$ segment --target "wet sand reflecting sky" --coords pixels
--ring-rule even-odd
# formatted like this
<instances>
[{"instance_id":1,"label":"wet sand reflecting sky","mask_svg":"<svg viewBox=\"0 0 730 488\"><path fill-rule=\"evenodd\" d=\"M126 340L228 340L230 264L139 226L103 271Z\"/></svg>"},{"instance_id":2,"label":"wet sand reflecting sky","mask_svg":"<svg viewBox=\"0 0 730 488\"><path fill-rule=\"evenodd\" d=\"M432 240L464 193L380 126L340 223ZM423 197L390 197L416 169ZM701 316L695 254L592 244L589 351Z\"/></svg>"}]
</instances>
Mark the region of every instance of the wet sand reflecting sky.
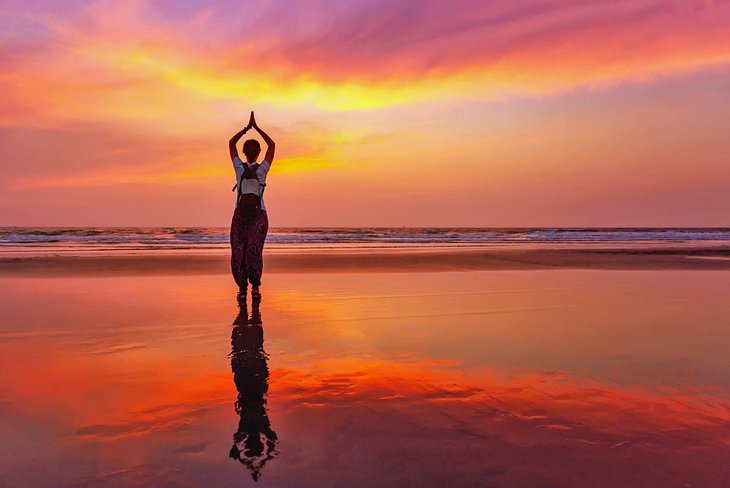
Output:
<instances>
[{"instance_id":1,"label":"wet sand reflecting sky","mask_svg":"<svg viewBox=\"0 0 730 488\"><path fill-rule=\"evenodd\" d=\"M730 477L730 328L730 303L726 298L730 277L727 272L675 271L565 271L360 274L279 274L268 276L261 304L250 301L240 310L228 276L22 278L0 279L0 424L3 433L0 478L2 486L252 486L300 486L723 486Z\"/></svg>"}]
</instances>

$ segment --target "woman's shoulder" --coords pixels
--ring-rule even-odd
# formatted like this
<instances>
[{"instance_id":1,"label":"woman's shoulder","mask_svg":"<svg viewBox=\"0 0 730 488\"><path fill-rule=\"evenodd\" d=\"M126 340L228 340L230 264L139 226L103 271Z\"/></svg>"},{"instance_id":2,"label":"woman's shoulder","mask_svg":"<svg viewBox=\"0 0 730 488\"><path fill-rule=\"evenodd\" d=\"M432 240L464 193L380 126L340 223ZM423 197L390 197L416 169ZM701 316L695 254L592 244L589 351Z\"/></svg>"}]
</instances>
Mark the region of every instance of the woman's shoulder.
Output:
<instances>
[{"instance_id":1,"label":"woman's shoulder","mask_svg":"<svg viewBox=\"0 0 730 488\"><path fill-rule=\"evenodd\" d=\"M232 162L234 167L236 170L243 169L244 164L242 160L241 160L239 156L236 156L232 158Z\"/></svg>"}]
</instances>

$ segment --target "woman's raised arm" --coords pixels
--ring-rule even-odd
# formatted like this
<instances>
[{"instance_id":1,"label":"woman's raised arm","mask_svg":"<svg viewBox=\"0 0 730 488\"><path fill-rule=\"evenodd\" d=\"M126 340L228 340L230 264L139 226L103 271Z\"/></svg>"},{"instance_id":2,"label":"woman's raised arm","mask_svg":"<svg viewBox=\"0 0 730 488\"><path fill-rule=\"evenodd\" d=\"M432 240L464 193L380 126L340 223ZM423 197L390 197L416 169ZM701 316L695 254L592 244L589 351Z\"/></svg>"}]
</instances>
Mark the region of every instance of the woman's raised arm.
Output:
<instances>
[{"instance_id":1,"label":"woman's raised arm","mask_svg":"<svg viewBox=\"0 0 730 488\"><path fill-rule=\"evenodd\" d=\"M231 159L234 159L239 156L236 145L242 136L251 128L250 124L243 129L235 134L229 141L229 151Z\"/></svg>"}]
</instances>

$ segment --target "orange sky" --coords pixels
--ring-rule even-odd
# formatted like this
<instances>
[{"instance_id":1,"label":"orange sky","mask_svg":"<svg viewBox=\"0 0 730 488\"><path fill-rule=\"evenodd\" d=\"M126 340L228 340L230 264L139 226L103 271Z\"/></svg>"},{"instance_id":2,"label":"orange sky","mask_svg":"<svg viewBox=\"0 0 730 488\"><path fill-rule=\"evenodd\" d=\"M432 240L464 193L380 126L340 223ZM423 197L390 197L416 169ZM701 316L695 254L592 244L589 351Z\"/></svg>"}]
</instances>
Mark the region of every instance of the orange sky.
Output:
<instances>
[{"instance_id":1,"label":"orange sky","mask_svg":"<svg viewBox=\"0 0 730 488\"><path fill-rule=\"evenodd\" d=\"M47 2L10 0L0 5L0 225L228 225L232 208L233 173L227 151L227 139L247 122L248 111L255 110L259 124L277 141L277 155L266 193L271 226L681 226L728 225L730 166L730 1L465 1L456 9L447 1L261 2L85 1Z\"/></svg>"}]
</instances>

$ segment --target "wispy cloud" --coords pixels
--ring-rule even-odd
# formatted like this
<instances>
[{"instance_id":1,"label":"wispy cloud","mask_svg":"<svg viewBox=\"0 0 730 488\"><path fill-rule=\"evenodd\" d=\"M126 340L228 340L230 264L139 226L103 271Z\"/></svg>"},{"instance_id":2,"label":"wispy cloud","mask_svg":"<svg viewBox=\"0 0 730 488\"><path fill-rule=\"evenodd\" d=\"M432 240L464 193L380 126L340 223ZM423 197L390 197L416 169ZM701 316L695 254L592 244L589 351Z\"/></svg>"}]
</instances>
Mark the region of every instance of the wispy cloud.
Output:
<instances>
[{"instance_id":1,"label":"wispy cloud","mask_svg":"<svg viewBox=\"0 0 730 488\"><path fill-rule=\"evenodd\" d=\"M192 103L190 97L210 99L239 99L283 105L310 104L327 110L368 109L443 97L492 98L514 94L541 94L675 73L730 62L730 7L725 3L686 1L665 2L654 0L607 2L587 1L466 2L457 9L445 0L426 2L408 1L392 2L348 2L347 7L329 2L266 3L256 8L207 3L179 5L162 2L94 2L63 12L38 15L23 7L6 8L4 24L10 15L19 18L2 44L2 65L13 65L4 80L15 96L33 107L34 96L66 110L77 100L79 112L141 119L156 113L171 113ZM31 94L22 90L22 83L29 84Z\"/></svg>"}]
</instances>

